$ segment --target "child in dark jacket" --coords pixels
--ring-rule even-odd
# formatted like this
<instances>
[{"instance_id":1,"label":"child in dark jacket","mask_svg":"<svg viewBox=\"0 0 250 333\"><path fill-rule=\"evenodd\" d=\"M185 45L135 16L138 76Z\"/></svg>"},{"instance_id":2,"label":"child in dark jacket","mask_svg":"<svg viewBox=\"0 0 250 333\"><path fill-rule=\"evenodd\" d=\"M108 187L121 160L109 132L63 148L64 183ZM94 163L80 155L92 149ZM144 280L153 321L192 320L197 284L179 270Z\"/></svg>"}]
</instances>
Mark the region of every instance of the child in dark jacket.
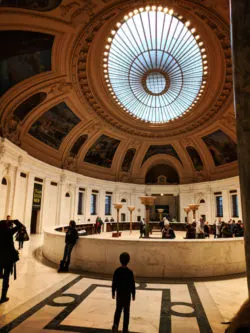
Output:
<instances>
[{"instance_id":1,"label":"child in dark jacket","mask_svg":"<svg viewBox=\"0 0 250 333\"><path fill-rule=\"evenodd\" d=\"M114 317L114 321L112 331L114 333L118 332L118 328L122 310L124 311L123 333L127 333L128 331L130 310L131 294L134 302L135 299L135 284L133 272L127 266L130 260L130 257L128 253L125 252L120 255L121 266L115 270L113 277L112 288L112 297L114 300L116 295L116 309Z\"/></svg>"}]
</instances>

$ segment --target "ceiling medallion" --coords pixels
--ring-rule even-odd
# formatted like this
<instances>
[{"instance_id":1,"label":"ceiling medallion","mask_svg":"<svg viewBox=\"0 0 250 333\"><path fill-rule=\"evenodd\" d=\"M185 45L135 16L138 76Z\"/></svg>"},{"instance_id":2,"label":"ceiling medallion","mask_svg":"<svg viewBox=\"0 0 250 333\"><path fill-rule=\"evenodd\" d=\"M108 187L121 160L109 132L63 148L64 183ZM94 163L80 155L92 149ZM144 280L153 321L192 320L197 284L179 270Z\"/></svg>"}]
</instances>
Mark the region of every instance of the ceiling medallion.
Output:
<instances>
[{"instance_id":1,"label":"ceiling medallion","mask_svg":"<svg viewBox=\"0 0 250 333\"><path fill-rule=\"evenodd\" d=\"M123 21L116 24L116 28L112 30L105 46L103 62L104 76L109 91L120 108L136 118L148 123L166 123L183 115L194 108L203 94L207 79L208 67L206 51L195 28L191 27L191 23L180 16L171 9L153 6L138 8L124 16Z\"/></svg>"}]
</instances>

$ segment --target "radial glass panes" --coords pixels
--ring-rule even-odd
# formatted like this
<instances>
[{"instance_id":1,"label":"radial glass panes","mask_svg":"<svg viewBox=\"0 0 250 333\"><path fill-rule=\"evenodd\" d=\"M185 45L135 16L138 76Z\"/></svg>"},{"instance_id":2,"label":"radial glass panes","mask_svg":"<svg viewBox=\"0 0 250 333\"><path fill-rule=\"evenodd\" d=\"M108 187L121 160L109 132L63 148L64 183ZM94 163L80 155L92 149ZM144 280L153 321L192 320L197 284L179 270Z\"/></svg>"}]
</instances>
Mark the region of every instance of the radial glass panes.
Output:
<instances>
[{"instance_id":1,"label":"radial glass panes","mask_svg":"<svg viewBox=\"0 0 250 333\"><path fill-rule=\"evenodd\" d=\"M199 36L194 34L196 29L190 27L190 23L166 8L152 6L135 10L124 17L124 23L117 23L117 30L112 30L104 54L104 74L109 90L120 107L135 117L144 121L154 123L165 123L180 116L194 107L201 96L206 83L207 65L205 50Z\"/></svg>"}]
</instances>

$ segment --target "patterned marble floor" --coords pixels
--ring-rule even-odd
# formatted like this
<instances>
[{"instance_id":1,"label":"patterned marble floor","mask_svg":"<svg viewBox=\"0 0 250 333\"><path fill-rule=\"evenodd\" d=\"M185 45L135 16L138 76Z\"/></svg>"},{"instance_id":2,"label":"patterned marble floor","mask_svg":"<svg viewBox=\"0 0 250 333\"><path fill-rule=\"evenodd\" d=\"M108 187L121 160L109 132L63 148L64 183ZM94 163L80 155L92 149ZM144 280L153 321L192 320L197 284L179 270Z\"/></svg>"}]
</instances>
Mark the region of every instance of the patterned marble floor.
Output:
<instances>
[{"instance_id":1,"label":"patterned marble floor","mask_svg":"<svg viewBox=\"0 0 250 333\"><path fill-rule=\"evenodd\" d=\"M32 237L30 242L26 243L21 255L21 259L18 263L18 278L15 282L12 279L9 293L10 301L0 306L0 332L77 332L92 333L111 332L115 303L111 296L111 283L110 279L95 278L72 273L58 274L54 266L49 264L42 258L40 248L42 241L42 236L37 235ZM232 279L225 279L205 281L157 281L137 281L137 294L135 302L131 302L130 333L157 333L178 332L193 333L224 332L227 326L221 323L229 320L247 297L246 277L239 277Z\"/></svg>"}]
</instances>

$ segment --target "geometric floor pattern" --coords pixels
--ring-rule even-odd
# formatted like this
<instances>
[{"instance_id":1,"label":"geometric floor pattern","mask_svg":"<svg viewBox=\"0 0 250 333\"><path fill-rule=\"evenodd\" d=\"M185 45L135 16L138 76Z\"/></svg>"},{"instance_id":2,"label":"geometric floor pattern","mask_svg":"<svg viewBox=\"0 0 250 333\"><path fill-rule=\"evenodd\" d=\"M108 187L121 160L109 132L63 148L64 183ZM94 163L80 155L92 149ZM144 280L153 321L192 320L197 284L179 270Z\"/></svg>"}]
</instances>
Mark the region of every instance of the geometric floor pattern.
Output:
<instances>
[{"instance_id":1,"label":"geometric floor pattern","mask_svg":"<svg viewBox=\"0 0 250 333\"><path fill-rule=\"evenodd\" d=\"M92 280L79 275L56 291L25 312L20 315L14 320L1 328L0 332L43 332L41 331L52 332L58 331L67 332L99 333L111 332L112 322L115 304L111 297L111 282L100 280L100 283L92 283ZM209 333L213 331L210 325L194 283L189 281L188 283L168 285L158 285L143 283L137 284L136 289L136 300L131 305L130 332L137 333L195 332ZM136 304L137 300L139 304L137 308Z\"/></svg>"},{"instance_id":2,"label":"geometric floor pattern","mask_svg":"<svg viewBox=\"0 0 250 333\"><path fill-rule=\"evenodd\" d=\"M57 274L57 268L44 260L41 249L43 241L42 235L32 235L30 241L24 244L24 248L20 253L20 259L17 264L17 281L11 277L9 293L10 301L0 305L0 332L29 333L36 333L41 332L48 333L65 332L102 333L111 332L116 301L111 298L111 279L100 275L94 277L89 275L82 275L75 273ZM131 333L224 333L227 326L223 322L229 321L247 297L247 282L245 276L207 280L162 280L157 282L153 280L140 280L136 278L136 300L131 302L129 328ZM120 333L122 326L122 319L120 325Z\"/></svg>"}]
</instances>

